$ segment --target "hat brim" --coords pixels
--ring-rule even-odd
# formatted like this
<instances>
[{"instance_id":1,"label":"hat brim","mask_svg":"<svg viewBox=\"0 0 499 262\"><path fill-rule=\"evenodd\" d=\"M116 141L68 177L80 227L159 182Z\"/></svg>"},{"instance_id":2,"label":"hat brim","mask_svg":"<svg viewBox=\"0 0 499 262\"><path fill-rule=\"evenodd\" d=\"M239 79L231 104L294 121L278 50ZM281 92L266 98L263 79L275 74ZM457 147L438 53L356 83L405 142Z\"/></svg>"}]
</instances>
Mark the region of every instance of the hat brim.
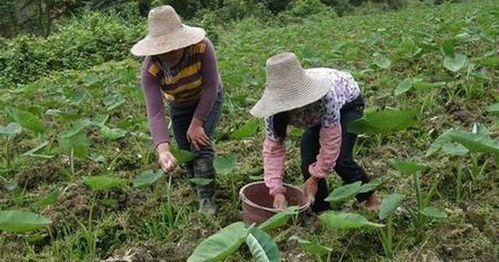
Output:
<instances>
[{"instance_id":1,"label":"hat brim","mask_svg":"<svg viewBox=\"0 0 499 262\"><path fill-rule=\"evenodd\" d=\"M148 56L157 55L180 49L198 43L204 39L207 33L201 28L195 27L191 27L186 25L182 25L180 29L167 35L156 37L152 37L148 36L136 43L131 49L131 53L136 56Z\"/></svg>"},{"instance_id":2,"label":"hat brim","mask_svg":"<svg viewBox=\"0 0 499 262\"><path fill-rule=\"evenodd\" d=\"M284 92L276 93L269 92L269 88L265 90L263 95L261 98L250 111L251 114L256 117L266 117L305 106L318 100L325 96L331 89L331 84L327 78L314 72L307 71L308 80L298 84L300 88L294 90L299 90L297 91L285 93Z\"/></svg>"}]
</instances>

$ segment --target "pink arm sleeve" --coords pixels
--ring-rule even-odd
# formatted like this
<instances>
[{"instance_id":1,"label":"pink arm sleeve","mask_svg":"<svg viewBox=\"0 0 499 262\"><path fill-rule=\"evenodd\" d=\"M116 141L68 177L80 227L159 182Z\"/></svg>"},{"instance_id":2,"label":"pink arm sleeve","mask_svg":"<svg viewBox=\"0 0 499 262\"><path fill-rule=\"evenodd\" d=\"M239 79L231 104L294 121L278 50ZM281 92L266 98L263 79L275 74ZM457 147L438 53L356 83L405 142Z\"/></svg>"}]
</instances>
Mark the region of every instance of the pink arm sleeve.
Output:
<instances>
[{"instance_id":1,"label":"pink arm sleeve","mask_svg":"<svg viewBox=\"0 0 499 262\"><path fill-rule=\"evenodd\" d=\"M339 155L341 146L341 124L338 122L332 126L328 127L322 127L320 131L319 139L320 147L319 153L317 156L317 161L309 166L309 173L313 176L319 178L323 178L327 176L332 168L335 166L335 162Z\"/></svg>"},{"instance_id":2,"label":"pink arm sleeve","mask_svg":"<svg viewBox=\"0 0 499 262\"><path fill-rule=\"evenodd\" d=\"M284 193L285 189L283 185L283 179L282 175L284 168L284 163L286 152L284 144L280 142L274 141L268 138L266 138L263 144L263 148L264 174L265 185L269 188L269 194L273 196L278 193Z\"/></svg>"}]
</instances>

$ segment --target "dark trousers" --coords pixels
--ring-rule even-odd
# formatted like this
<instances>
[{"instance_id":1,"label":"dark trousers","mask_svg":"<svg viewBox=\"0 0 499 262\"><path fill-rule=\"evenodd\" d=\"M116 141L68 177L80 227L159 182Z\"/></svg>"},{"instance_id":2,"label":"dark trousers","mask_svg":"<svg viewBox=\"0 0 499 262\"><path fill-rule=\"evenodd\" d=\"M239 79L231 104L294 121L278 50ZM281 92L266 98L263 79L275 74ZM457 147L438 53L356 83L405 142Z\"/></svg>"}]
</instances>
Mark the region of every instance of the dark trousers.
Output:
<instances>
[{"instance_id":1,"label":"dark trousers","mask_svg":"<svg viewBox=\"0 0 499 262\"><path fill-rule=\"evenodd\" d=\"M357 181L368 182L369 178L364 169L357 164L353 158L353 149L357 138L356 134L347 131L347 125L352 121L363 117L364 101L361 95L358 98L351 102L344 105L341 110L341 117L342 137L340 153L334 168L336 172L342 179L345 184L349 184ZM311 176L308 170L309 166L315 162L320 149L319 136L321 125L306 129L301 138L301 170L305 181ZM325 179L321 179L318 186L318 189L312 209L315 212L320 212L330 208L330 203L324 200L329 194L327 182ZM373 192L358 194L356 199L361 202L367 199Z\"/></svg>"},{"instance_id":2,"label":"dark trousers","mask_svg":"<svg viewBox=\"0 0 499 262\"><path fill-rule=\"evenodd\" d=\"M220 91L210 112L203 126L205 133L210 138L211 144L206 146L201 146L199 151L196 149L188 142L186 134L190 125L196 109L196 105L188 106L177 105L173 103L170 104L170 111L174 136L177 144L180 149L191 151L195 157L193 161L184 164L183 166L187 173L189 178L195 177L213 179L214 181L216 173L213 165L213 161L215 153L213 145L213 139L215 135L215 131L218 124L222 108L223 100L222 90ZM207 185L197 185L198 198L208 198L214 196L214 182Z\"/></svg>"}]
</instances>

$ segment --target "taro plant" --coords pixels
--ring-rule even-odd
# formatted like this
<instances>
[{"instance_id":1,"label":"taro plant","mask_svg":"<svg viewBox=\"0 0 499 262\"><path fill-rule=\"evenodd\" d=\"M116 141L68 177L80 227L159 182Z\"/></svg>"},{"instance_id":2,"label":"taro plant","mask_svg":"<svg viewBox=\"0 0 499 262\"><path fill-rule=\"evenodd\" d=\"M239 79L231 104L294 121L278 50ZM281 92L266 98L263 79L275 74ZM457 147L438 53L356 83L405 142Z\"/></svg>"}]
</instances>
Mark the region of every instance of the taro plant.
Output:
<instances>
[{"instance_id":1,"label":"taro plant","mask_svg":"<svg viewBox=\"0 0 499 262\"><path fill-rule=\"evenodd\" d=\"M348 131L358 134L370 134L375 136L379 147L381 144L381 136L396 131L400 131L417 124L416 115L417 117L416 111L407 110L387 109L381 110L367 109L364 117L360 119L351 122L348 126Z\"/></svg>"},{"instance_id":2,"label":"taro plant","mask_svg":"<svg viewBox=\"0 0 499 262\"><path fill-rule=\"evenodd\" d=\"M475 124L471 132L469 132L459 129L449 129L445 131L438 137L434 141L425 155L430 156L438 152L443 152L455 156L462 157L469 155L471 160L471 164L468 168L463 166L463 161L458 161L456 184L456 201L460 203L462 196L462 183L464 179L463 169L467 168L473 182L477 182L485 178L487 165L490 158L486 158L484 162L480 164L479 161L479 156L483 154L492 154L496 159L499 154L499 143L496 139L492 139L487 128L483 125L479 124Z\"/></svg>"},{"instance_id":3,"label":"taro plant","mask_svg":"<svg viewBox=\"0 0 499 262\"><path fill-rule=\"evenodd\" d=\"M11 122L6 126L0 126L0 136L4 136L6 138L5 149L5 153L6 169L9 170L11 169L11 163L13 159L13 155L11 151L13 141L16 135L20 134L22 132L22 128L21 125L15 122Z\"/></svg>"},{"instance_id":4,"label":"taro plant","mask_svg":"<svg viewBox=\"0 0 499 262\"><path fill-rule=\"evenodd\" d=\"M75 157L82 158L87 158L89 149L90 142L85 133L84 128L89 125L89 121L79 120L74 122L71 128L67 130L62 132L59 136L59 146L62 151L68 153L69 155L71 173L75 176L75 170L74 161Z\"/></svg>"},{"instance_id":5,"label":"taro plant","mask_svg":"<svg viewBox=\"0 0 499 262\"><path fill-rule=\"evenodd\" d=\"M291 241L297 241L301 248L314 257L317 262L330 262L331 260L331 255L332 249L328 247L322 245L315 241L314 241L303 239L295 235L288 240ZM326 259L324 259L324 256L326 256Z\"/></svg>"},{"instance_id":6,"label":"taro plant","mask_svg":"<svg viewBox=\"0 0 499 262\"><path fill-rule=\"evenodd\" d=\"M51 224L52 222L51 220L43 216L33 213L24 211L14 210L4 210L0 212L0 231L5 231L17 233L23 233L39 229L44 228Z\"/></svg>"},{"instance_id":7,"label":"taro plant","mask_svg":"<svg viewBox=\"0 0 499 262\"><path fill-rule=\"evenodd\" d=\"M221 175L223 177L228 179L231 187L231 197L233 204L237 203L238 199L238 194L236 186L236 179L233 173L232 173L237 163L237 157L234 155L227 155L225 156L219 156L215 157L214 164L217 174Z\"/></svg>"},{"instance_id":8,"label":"taro plant","mask_svg":"<svg viewBox=\"0 0 499 262\"><path fill-rule=\"evenodd\" d=\"M341 186L333 190L330 194L325 200L330 202L337 203L345 202L350 200L360 193L364 193L372 191L379 187L382 183L380 179L378 178L372 180L368 183L362 184L362 182L360 181L353 183Z\"/></svg>"},{"instance_id":9,"label":"taro plant","mask_svg":"<svg viewBox=\"0 0 499 262\"><path fill-rule=\"evenodd\" d=\"M435 207L429 206L431 202L432 196L436 193L436 189L439 183L439 177L437 177L435 182L433 182L430 188L427 193L424 192L421 183L421 173L428 169L426 165L419 163L411 161L404 161L396 159L390 159L390 164L397 169L402 176L409 176L413 178L414 189L416 196L417 203L417 207L411 211L416 219L416 226L419 227L424 226L425 222L424 217L432 219L442 219L447 217L445 210Z\"/></svg>"},{"instance_id":10,"label":"taro plant","mask_svg":"<svg viewBox=\"0 0 499 262\"><path fill-rule=\"evenodd\" d=\"M386 219L386 227L381 229L378 231L385 255L389 258L392 258L394 253L398 248L403 241L399 241L398 245L395 242L395 234L393 225L394 221L394 217L393 215L398 208L402 202L405 196L401 194L397 193L393 193L383 199L378 213L379 219L383 221Z\"/></svg>"},{"instance_id":11,"label":"taro plant","mask_svg":"<svg viewBox=\"0 0 499 262\"><path fill-rule=\"evenodd\" d=\"M229 256L236 252L245 241L255 261L262 262L277 262L281 260L281 255L278 247L274 240L266 231L282 226L287 224L290 218L298 214L298 207L289 207L273 216L259 226L249 225L242 222L236 222L227 226L201 242L195 249L191 256L186 260L189 262L222 261Z\"/></svg>"},{"instance_id":12,"label":"taro plant","mask_svg":"<svg viewBox=\"0 0 499 262\"><path fill-rule=\"evenodd\" d=\"M444 56L443 64L445 68L449 70L449 71L456 72L460 70L465 66L466 66L468 59L465 54L457 53L455 51L454 44L450 41L445 41L442 45L441 49Z\"/></svg>"}]
</instances>

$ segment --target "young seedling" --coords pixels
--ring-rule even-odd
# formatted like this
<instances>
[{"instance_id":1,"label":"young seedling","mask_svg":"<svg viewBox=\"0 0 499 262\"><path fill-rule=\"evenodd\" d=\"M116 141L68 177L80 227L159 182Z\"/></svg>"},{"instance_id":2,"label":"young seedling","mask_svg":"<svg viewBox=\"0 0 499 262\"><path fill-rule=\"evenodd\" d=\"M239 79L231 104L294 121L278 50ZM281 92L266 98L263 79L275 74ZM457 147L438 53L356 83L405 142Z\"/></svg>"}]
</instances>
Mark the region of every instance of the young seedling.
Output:
<instances>
[{"instance_id":1,"label":"young seedling","mask_svg":"<svg viewBox=\"0 0 499 262\"><path fill-rule=\"evenodd\" d=\"M217 174L218 174L226 178L228 178L231 188L231 197L233 204L236 204L238 200L238 194L236 186L236 180L233 171L237 162L237 157L234 155L227 155L225 156L217 156L214 161L214 166L216 170Z\"/></svg>"},{"instance_id":2,"label":"young seedling","mask_svg":"<svg viewBox=\"0 0 499 262\"><path fill-rule=\"evenodd\" d=\"M15 122L10 122L6 127L0 126L0 136L2 136L6 137L6 143L5 147L6 155L5 159L6 161L6 169L9 170L11 169L11 163L13 158L11 150L11 144L13 141L16 135L20 134L22 132L22 128L21 125Z\"/></svg>"},{"instance_id":3,"label":"young seedling","mask_svg":"<svg viewBox=\"0 0 499 262\"><path fill-rule=\"evenodd\" d=\"M330 262L331 260L331 255L332 249L328 247L322 245L317 242L303 239L295 235L290 238L289 241L294 240L298 242L301 248L307 252L312 256L314 257L317 262ZM324 259L324 256L326 256L326 259Z\"/></svg>"},{"instance_id":4,"label":"young seedling","mask_svg":"<svg viewBox=\"0 0 499 262\"><path fill-rule=\"evenodd\" d=\"M397 193L393 193L383 199L378 214L380 220L384 221L387 217L386 228L380 229L379 234L385 254L388 258L393 258L394 251L397 249L398 245L395 245L394 241L394 237L393 220L394 220L393 215L402 202L405 196Z\"/></svg>"}]
</instances>

